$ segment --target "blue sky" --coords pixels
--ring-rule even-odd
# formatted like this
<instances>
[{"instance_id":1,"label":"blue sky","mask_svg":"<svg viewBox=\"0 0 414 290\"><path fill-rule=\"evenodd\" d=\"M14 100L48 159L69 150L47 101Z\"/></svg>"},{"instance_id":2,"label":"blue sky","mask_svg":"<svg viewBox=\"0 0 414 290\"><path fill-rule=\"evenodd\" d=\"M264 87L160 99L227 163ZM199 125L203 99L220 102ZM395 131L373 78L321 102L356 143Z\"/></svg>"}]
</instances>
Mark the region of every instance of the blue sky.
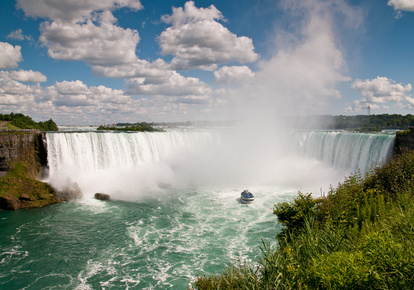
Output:
<instances>
[{"instance_id":1,"label":"blue sky","mask_svg":"<svg viewBox=\"0 0 414 290\"><path fill-rule=\"evenodd\" d=\"M32 116L36 121L52 118L59 124L96 124L118 122L157 121L218 120L240 119L248 116L265 121L276 116L287 116L321 114L365 114L369 105L372 114L413 114L414 102L412 86L414 82L414 0L222 0L218 1L126 0L5 0L0 3L0 113L20 112Z\"/></svg>"}]
</instances>

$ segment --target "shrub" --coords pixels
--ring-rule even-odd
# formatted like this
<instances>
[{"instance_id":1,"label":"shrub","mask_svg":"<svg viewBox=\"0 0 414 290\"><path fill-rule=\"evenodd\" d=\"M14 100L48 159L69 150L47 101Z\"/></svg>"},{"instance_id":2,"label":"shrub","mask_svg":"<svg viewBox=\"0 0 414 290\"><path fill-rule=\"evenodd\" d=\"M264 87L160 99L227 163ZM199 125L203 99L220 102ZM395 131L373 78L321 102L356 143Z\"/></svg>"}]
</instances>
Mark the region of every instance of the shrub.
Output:
<instances>
[{"instance_id":1,"label":"shrub","mask_svg":"<svg viewBox=\"0 0 414 290\"><path fill-rule=\"evenodd\" d=\"M291 203L286 202L280 203L274 206L273 213L277 215L278 220L285 228L280 235L283 236L287 235L288 236L296 232L304 226L306 217L312 217L316 215L316 210L315 205L322 201L319 199L314 199L311 197L311 193L305 194L298 192L298 197L294 199Z\"/></svg>"}]
</instances>

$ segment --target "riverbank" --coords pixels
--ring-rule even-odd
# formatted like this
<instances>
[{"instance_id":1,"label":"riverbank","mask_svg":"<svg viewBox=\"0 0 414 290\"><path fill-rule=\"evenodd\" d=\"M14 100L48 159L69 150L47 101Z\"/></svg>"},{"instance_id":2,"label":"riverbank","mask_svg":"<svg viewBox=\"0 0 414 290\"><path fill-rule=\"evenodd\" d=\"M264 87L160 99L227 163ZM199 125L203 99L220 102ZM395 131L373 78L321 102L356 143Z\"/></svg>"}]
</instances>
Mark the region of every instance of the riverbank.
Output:
<instances>
[{"instance_id":1,"label":"riverbank","mask_svg":"<svg viewBox=\"0 0 414 290\"><path fill-rule=\"evenodd\" d=\"M414 186L414 153L406 153L398 156L385 165L370 172L364 178L357 174L350 176L336 188L332 189L326 197L313 199L310 194L301 194L290 203L286 202L275 205L274 210L280 224L284 225L284 230L278 236L278 246L272 249L265 242L262 247L262 256L256 266L246 264L226 267L223 273L209 276L200 275L192 286L196 289L348 289L412 289L414 285L412 274L414 270L414 227L414 202L413 198Z\"/></svg>"}]
</instances>

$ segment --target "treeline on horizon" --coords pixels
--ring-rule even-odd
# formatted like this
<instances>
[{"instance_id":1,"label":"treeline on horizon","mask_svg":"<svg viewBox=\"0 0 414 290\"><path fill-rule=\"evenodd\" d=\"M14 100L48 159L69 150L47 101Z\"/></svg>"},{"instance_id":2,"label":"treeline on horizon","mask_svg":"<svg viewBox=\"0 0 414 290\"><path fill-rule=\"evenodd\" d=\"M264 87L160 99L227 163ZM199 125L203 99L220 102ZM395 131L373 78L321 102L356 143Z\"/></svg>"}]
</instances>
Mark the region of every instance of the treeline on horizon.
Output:
<instances>
[{"instance_id":1,"label":"treeline on horizon","mask_svg":"<svg viewBox=\"0 0 414 290\"><path fill-rule=\"evenodd\" d=\"M379 131L382 129L407 129L411 126L414 126L414 115L408 114L404 116L399 114L379 114L377 115L363 115L349 116L341 115L337 116L327 115L322 115L294 117L289 119L289 124L294 128L317 129L340 130L370 131Z\"/></svg>"},{"instance_id":2,"label":"treeline on horizon","mask_svg":"<svg viewBox=\"0 0 414 290\"><path fill-rule=\"evenodd\" d=\"M34 130L37 129L43 131L58 131L58 128L55 122L51 119L47 121L43 122L37 122L33 121L31 117L18 113L13 113L13 112L9 114L1 114L0 112L0 121L5 121L9 122L14 126L20 129L30 129Z\"/></svg>"},{"instance_id":3,"label":"treeline on horizon","mask_svg":"<svg viewBox=\"0 0 414 290\"><path fill-rule=\"evenodd\" d=\"M97 130L101 130L120 131L124 131L145 132L160 132L164 131L163 129L159 128L154 128L152 124L145 122L140 122L136 123L132 123L134 124L128 123L119 123L115 125L117 126L108 126L102 125L97 128Z\"/></svg>"},{"instance_id":4,"label":"treeline on horizon","mask_svg":"<svg viewBox=\"0 0 414 290\"><path fill-rule=\"evenodd\" d=\"M190 121L168 122L152 122L148 123L144 122L132 123L118 123L115 125L120 127L125 126L130 126L139 125L143 123L145 123L151 126L157 126L170 128L181 127L188 127L192 126L199 127L220 127L235 126L237 125L237 121L233 120L200 120L198 121Z\"/></svg>"},{"instance_id":5,"label":"treeline on horizon","mask_svg":"<svg viewBox=\"0 0 414 290\"><path fill-rule=\"evenodd\" d=\"M339 116L327 115L299 116L283 118L287 122L287 126L292 128L313 129L338 130L349 130L363 132L379 131L383 129L407 129L411 126L414 126L414 115L409 114L405 115L395 114L380 114L376 115L359 115L353 116L337 115ZM153 122L117 123L116 126L106 125L99 126L98 130L137 131L163 131L154 127L159 126L172 128L182 126L195 126L199 127L218 126L235 126L239 123L235 120L215 121L202 120L200 121L169 122ZM36 122L30 117L20 113L16 113L4 114L0 113L0 121L7 121L11 124L21 129L38 129L42 131L59 131L56 123L51 119L44 122Z\"/></svg>"},{"instance_id":6,"label":"treeline on horizon","mask_svg":"<svg viewBox=\"0 0 414 290\"><path fill-rule=\"evenodd\" d=\"M305 129L343 130L349 130L363 132L369 132L380 131L383 129L407 129L411 126L414 126L414 115L409 114L404 116L399 114L379 114L377 115L359 115L351 116L339 115L335 116L331 115L321 115L303 116L287 117L281 119L286 121L288 127L294 128ZM172 128L182 126L187 126L206 127L210 126L217 127L236 126L239 122L235 120L217 121L218 120L212 121L205 120L203 121L165 122L160 122L148 123L152 126L160 126ZM118 123L117 126L129 126L140 123Z\"/></svg>"}]
</instances>

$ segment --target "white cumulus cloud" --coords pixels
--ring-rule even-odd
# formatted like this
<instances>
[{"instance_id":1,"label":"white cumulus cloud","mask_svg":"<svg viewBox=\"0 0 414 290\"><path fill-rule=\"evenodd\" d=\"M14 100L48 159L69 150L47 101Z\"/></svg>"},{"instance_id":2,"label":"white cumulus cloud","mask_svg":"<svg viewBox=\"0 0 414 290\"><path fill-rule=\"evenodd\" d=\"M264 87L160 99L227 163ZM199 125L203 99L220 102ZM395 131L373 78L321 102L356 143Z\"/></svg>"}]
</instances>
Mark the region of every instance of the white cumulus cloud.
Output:
<instances>
[{"instance_id":1,"label":"white cumulus cloud","mask_svg":"<svg viewBox=\"0 0 414 290\"><path fill-rule=\"evenodd\" d=\"M150 62L137 58L135 62L114 65L110 66L100 65L92 65L92 72L97 75L102 76L114 78L126 78L149 77L157 77L168 76L173 72L168 70L169 65L165 61L161 59L157 59L156 61Z\"/></svg>"},{"instance_id":2,"label":"white cumulus cloud","mask_svg":"<svg viewBox=\"0 0 414 290\"><path fill-rule=\"evenodd\" d=\"M212 92L211 88L205 83L196 78L188 77L184 77L176 72L173 72L167 79L163 78L134 78L127 80L127 93L133 95L138 95L149 96L147 95L170 97L174 97L176 102L193 103L207 102L210 99Z\"/></svg>"},{"instance_id":3,"label":"white cumulus cloud","mask_svg":"<svg viewBox=\"0 0 414 290\"><path fill-rule=\"evenodd\" d=\"M245 66L224 66L218 70L214 72L214 75L216 82L220 83L229 84L241 84L246 83L250 81L254 78L254 74L250 69L249 67Z\"/></svg>"},{"instance_id":4,"label":"white cumulus cloud","mask_svg":"<svg viewBox=\"0 0 414 290\"><path fill-rule=\"evenodd\" d=\"M30 82L34 83L41 82L45 82L47 81L47 77L40 72L36 71L28 70L28 71L19 69L21 70L10 72L10 77L15 80L23 82Z\"/></svg>"},{"instance_id":5,"label":"white cumulus cloud","mask_svg":"<svg viewBox=\"0 0 414 290\"><path fill-rule=\"evenodd\" d=\"M140 39L137 31L129 28L124 29L117 24L117 19L113 16L112 11L122 7L127 7L134 10L142 9L140 1L134 0L18 0L17 7L23 10L27 16L35 18L44 18L48 20L43 22L40 27L41 35L39 39L44 46L48 48L48 55L55 59L84 61L91 65L111 65L134 62L137 58L135 52L136 47Z\"/></svg>"},{"instance_id":6,"label":"white cumulus cloud","mask_svg":"<svg viewBox=\"0 0 414 290\"><path fill-rule=\"evenodd\" d=\"M88 88L82 81L78 80L74 81L67 81L57 82L54 86L57 91L60 95L73 95L86 94L88 90Z\"/></svg>"},{"instance_id":7,"label":"white cumulus cloud","mask_svg":"<svg viewBox=\"0 0 414 290\"><path fill-rule=\"evenodd\" d=\"M411 92L412 88L411 84L403 85L401 83L397 83L393 80L386 77L378 77L371 80L368 79L364 80L357 79L352 83L351 87L367 98L354 101L353 106L348 106L347 111L358 111L368 106L368 105L372 108L379 108L379 104L387 107L387 103L393 103L400 107L404 107L406 103L408 108L412 108L413 100L409 94Z\"/></svg>"},{"instance_id":8,"label":"white cumulus cloud","mask_svg":"<svg viewBox=\"0 0 414 290\"><path fill-rule=\"evenodd\" d=\"M17 0L17 8L22 9L27 16L35 18L46 18L52 20L73 21L71 20L82 21L90 17L90 14L95 11L112 10L117 8L126 7L137 10L142 9L143 7L139 0Z\"/></svg>"},{"instance_id":9,"label":"white cumulus cloud","mask_svg":"<svg viewBox=\"0 0 414 290\"><path fill-rule=\"evenodd\" d=\"M6 95L25 95L33 93L33 90L34 86L28 85L23 84L13 79L9 73L5 71L0 71L0 97Z\"/></svg>"},{"instance_id":10,"label":"white cumulus cloud","mask_svg":"<svg viewBox=\"0 0 414 290\"><path fill-rule=\"evenodd\" d=\"M251 39L247 37L238 37L217 21L223 19L221 12L216 9L213 5L207 8L196 8L193 1L188 1L183 8L173 8L173 14L161 17L165 23L173 25L160 34L159 41L163 55L173 55L174 57L171 64L173 69L185 70L199 68L199 69L212 70L216 69L218 64L230 62L248 63L256 61L258 56L254 51L254 47Z\"/></svg>"},{"instance_id":11,"label":"white cumulus cloud","mask_svg":"<svg viewBox=\"0 0 414 290\"><path fill-rule=\"evenodd\" d=\"M72 23L56 21L54 22L44 22L41 26L41 33L40 40L48 49L49 56L55 59L72 60L83 60L90 64L105 65L109 65L132 62L136 60L135 48L140 39L137 30L125 29L115 25L109 21L99 18L99 25L95 24L92 20L88 20L84 23ZM102 12L105 14L112 14L109 12Z\"/></svg>"},{"instance_id":12,"label":"white cumulus cloud","mask_svg":"<svg viewBox=\"0 0 414 290\"><path fill-rule=\"evenodd\" d=\"M393 6L395 10L413 11L414 11L414 1L412 0L390 0L388 3L389 6Z\"/></svg>"},{"instance_id":13,"label":"white cumulus cloud","mask_svg":"<svg viewBox=\"0 0 414 290\"><path fill-rule=\"evenodd\" d=\"M14 46L8 43L4 42L0 42L0 69L12 69L17 67L19 62L22 61L21 48L22 47L18 45Z\"/></svg>"}]
</instances>

